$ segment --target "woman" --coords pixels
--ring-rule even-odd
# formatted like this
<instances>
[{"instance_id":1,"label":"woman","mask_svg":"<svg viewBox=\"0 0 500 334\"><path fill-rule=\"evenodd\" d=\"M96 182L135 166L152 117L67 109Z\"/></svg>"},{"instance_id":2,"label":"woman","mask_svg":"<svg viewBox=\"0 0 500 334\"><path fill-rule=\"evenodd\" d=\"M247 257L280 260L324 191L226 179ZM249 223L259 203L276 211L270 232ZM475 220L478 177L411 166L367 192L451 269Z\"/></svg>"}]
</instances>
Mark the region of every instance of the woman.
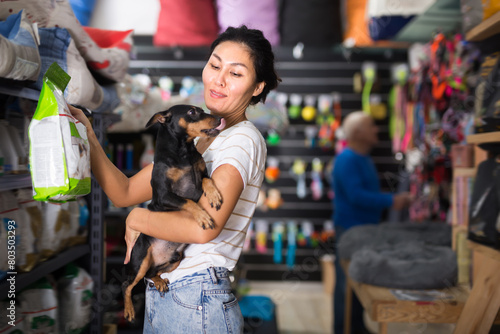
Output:
<instances>
[{"instance_id":1,"label":"woman","mask_svg":"<svg viewBox=\"0 0 500 334\"><path fill-rule=\"evenodd\" d=\"M131 250L139 234L143 233L160 239L191 244L185 251L185 257L177 269L161 277L170 279L169 291L164 294L157 291L152 283L147 285L144 333L241 333L243 326L243 320L237 301L231 292L228 272L233 269L240 255L248 226L256 206L259 190L263 180L265 163L267 151L263 137L245 115L247 107L265 100L269 91L277 87L279 80L274 67L274 57L271 46L260 31L244 27L229 28L214 41L211 47L211 54L202 74L205 104L212 114L222 117L226 120L226 128L215 138L200 138L196 143L198 151L203 155L209 173L223 197L223 205L218 211L210 206L205 196L201 197L199 203L215 221L215 229L203 230L189 213L183 211L169 212L152 212L143 208L134 208L126 219L126 234L127 252L125 263L129 261ZM93 173L107 195L116 206L122 207L134 205L152 199L152 190L150 184L152 164L129 179L109 161L96 138L89 122L80 110L72 108L73 114L87 126L91 148L91 161Z\"/></svg>"}]
</instances>

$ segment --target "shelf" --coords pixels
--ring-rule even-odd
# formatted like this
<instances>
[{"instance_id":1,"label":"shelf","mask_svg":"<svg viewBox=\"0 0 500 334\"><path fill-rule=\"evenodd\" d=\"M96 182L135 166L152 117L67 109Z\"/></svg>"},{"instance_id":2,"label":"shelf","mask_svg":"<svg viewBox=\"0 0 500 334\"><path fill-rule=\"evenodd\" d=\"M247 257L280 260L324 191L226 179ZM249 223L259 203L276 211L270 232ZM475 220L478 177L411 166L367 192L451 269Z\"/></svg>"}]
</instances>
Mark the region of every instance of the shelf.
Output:
<instances>
[{"instance_id":1,"label":"shelf","mask_svg":"<svg viewBox=\"0 0 500 334\"><path fill-rule=\"evenodd\" d=\"M89 239L88 244L72 247L61 252L52 258L37 265L34 269L27 273L8 273L8 277L15 277L15 288L16 294L31 284L71 262L81 258L88 260L84 265L93 279L95 292L92 304L97 305L102 305L102 296L98 292L103 291L103 264L102 259L104 254L102 237L103 233L103 215L104 193L94 178L92 181L91 204L89 208L90 213L89 226ZM40 96L40 91L26 87L31 83L0 78L0 94L8 102L11 96L37 101ZM105 133L108 126L121 120L121 116L110 112L95 113L84 109L85 116L92 118L94 131L101 145L103 145ZM16 175L5 175L0 178L0 191L6 191L14 189L32 187L30 173ZM93 312L93 319L88 333L97 334L102 332L102 313ZM0 282L0 299L5 298L10 290L11 285L6 279Z\"/></svg>"},{"instance_id":2,"label":"shelf","mask_svg":"<svg viewBox=\"0 0 500 334\"><path fill-rule=\"evenodd\" d=\"M466 40L471 41L480 41L490 37L496 34L500 33L500 12L498 12L493 15L476 26L466 33Z\"/></svg>"},{"instance_id":3,"label":"shelf","mask_svg":"<svg viewBox=\"0 0 500 334\"><path fill-rule=\"evenodd\" d=\"M500 261L500 250L494 249L494 248L483 245L470 240L468 242L468 247L472 250L483 254L495 260Z\"/></svg>"},{"instance_id":4,"label":"shelf","mask_svg":"<svg viewBox=\"0 0 500 334\"><path fill-rule=\"evenodd\" d=\"M116 255L108 256L107 256L105 260L107 264L119 264L124 265L125 254L121 256Z\"/></svg>"},{"instance_id":5,"label":"shelf","mask_svg":"<svg viewBox=\"0 0 500 334\"><path fill-rule=\"evenodd\" d=\"M411 46L411 42L401 41L382 40L378 41L374 41L373 44L358 46L353 47L353 49L359 50L366 49L364 50L381 49L407 49Z\"/></svg>"},{"instance_id":6,"label":"shelf","mask_svg":"<svg viewBox=\"0 0 500 334\"><path fill-rule=\"evenodd\" d=\"M462 15L460 9L460 0L436 0L434 4L427 9L424 13L417 16L404 27L401 30L393 40L399 42L428 42L436 32L448 33L452 33L460 30L462 22Z\"/></svg>"},{"instance_id":7,"label":"shelf","mask_svg":"<svg viewBox=\"0 0 500 334\"><path fill-rule=\"evenodd\" d=\"M85 255L89 254L90 250L90 246L86 244L72 247L60 253L54 257L41 263L29 272L15 275L15 286L16 294L20 292L24 288L32 283L49 274L69 263ZM9 285L7 281L2 281L0 284L0 300L6 297L9 290Z\"/></svg>"},{"instance_id":8,"label":"shelf","mask_svg":"<svg viewBox=\"0 0 500 334\"><path fill-rule=\"evenodd\" d=\"M453 168L453 176L456 177L475 177L476 173L476 168L472 167L468 168L462 167L455 167L457 168Z\"/></svg>"},{"instance_id":9,"label":"shelf","mask_svg":"<svg viewBox=\"0 0 500 334\"><path fill-rule=\"evenodd\" d=\"M481 144L486 144L499 143L500 145L500 131L496 131L494 132L482 133L478 134L468 135L467 138L467 143L472 144L480 145Z\"/></svg>"},{"instance_id":10,"label":"shelf","mask_svg":"<svg viewBox=\"0 0 500 334\"><path fill-rule=\"evenodd\" d=\"M23 86L24 82L18 82L14 80L11 80L0 78L0 94L8 95L27 99L35 101L38 101L40 95L40 91ZM99 113L89 112L88 108L77 106L82 109L87 116L98 115L103 115L107 122L106 127L121 120L121 115L110 112L103 112Z\"/></svg>"},{"instance_id":11,"label":"shelf","mask_svg":"<svg viewBox=\"0 0 500 334\"><path fill-rule=\"evenodd\" d=\"M17 82L14 80L0 79L0 94L2 94L19 97L24 98L35 101L38 101L40 93L40 91L23 86L23 82Z\"/></svg>"},{"instance_id":12,"label":"shelf","mask_svg":"<svg viewBox=\"0 0 500 334\"><path fill-rule=\"evenodd\" d=\"M23 188L28 188L32 187L31 175L28 173L24 173L26 174L11 174L5 175L0 177L0 191L6 191Z\"/></svg>"},{"instance_id":13,"label":"shelf","mask_svg":"<svg viewBox=\"0 0 500 334\"><path fill-rule=\"evenodd\" d=\"M463 231L467 232L468 230L468 226L464 224L460 225L452 225L452 228L455 234L455 232Z\"/></svg>"}]
</instances>

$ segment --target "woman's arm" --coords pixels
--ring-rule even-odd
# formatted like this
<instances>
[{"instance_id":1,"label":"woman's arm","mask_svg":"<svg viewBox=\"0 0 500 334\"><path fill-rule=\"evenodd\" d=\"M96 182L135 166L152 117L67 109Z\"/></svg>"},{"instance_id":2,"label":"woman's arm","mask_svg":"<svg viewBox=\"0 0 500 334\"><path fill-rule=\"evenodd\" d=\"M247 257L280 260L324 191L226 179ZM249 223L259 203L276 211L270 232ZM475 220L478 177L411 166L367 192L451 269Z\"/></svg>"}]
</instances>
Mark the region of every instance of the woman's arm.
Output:
<instances>
[{"instance_id":1,"label":"woman's arm","mask_svg":"<svg viewBox=\"0 0 500 334\"><path fill-rule=\"evenodd\" d=\"M139 204L151 199L152 195L152 191L150 183L153 164L151 164L143 169L131 178L126 176L110 161L102 148L93 130L90 122L83 112L79 109L68 105L72 115L80 121L87 129L87 133L90 146L91 162L91 169L98 182L108 197L116 207L124 207Z\"/></svg>"},{"instance_id":2,"label":"woman's arm","mask_svg":"<svg viewBox=\"0 0 500 334\"><path fill-rule=\"evenodd\" d=\"M243 181L239 172L235 167L229 164L224 164L217 168L212 174L212 178L223 199L223 203L219 211L211 207L206 197L202 195L198 203L211 216L215 223L215 229L211 229L203 230L190 213L185 211L163 212L152 212L143 208L136 208L131 211L127 218L125 239L127 244L127 252L125 260L125 265L129 260L131 251L136 240L141 233L160 239L174 242L189 243L206 243L216 238L221 232L233 211L242 192L244 186Z\"/></svg>"}]
</instances>

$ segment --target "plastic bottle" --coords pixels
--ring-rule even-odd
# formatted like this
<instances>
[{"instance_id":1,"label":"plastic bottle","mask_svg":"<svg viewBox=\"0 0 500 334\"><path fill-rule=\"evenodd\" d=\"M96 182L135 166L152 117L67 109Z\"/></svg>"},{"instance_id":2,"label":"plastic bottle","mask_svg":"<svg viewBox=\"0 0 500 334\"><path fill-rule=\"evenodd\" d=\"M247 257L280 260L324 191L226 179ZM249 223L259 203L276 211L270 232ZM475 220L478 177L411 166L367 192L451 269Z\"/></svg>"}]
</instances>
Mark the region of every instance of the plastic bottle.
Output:
<instances>
[{"instance_id":1,"label":"plastic bottle","mask_svg":"<svg viewBox=\"0 0 500 334\"><path fill-rule=\"evenodd\" d=\"M110 161L114 161L114 145L113 143L109 143L107 146L106 153Z\"/></svg>"},{"instance_id":2,"label":"plastic bottle","mask_svg":"<svg viewBox=\"0 0 500 334\"><path fill-rule=\"evenodd\" d=\"M0 149L2 150L4 157L4 170L6 173L18 170L18 165L19 157L12 141L9 134L6 122L0 120Z\"/></svg>"},{"instance_id":3,"label":"plastic bottle","mask_svg":"<svg viewBox=\"0 0 500 334\"><path fill-rule=\"evenodd\" d=\"M133 145L132 143L128 143L126 146L126 158L125 169L128 170L132 170L133 168Z\"/></svg>"},{"instance_id":4,"label":"plastic bottle","mask_svg":"<svg viewBox=\"0 0 500 334\"><path fill-rule=\"evenodd\" d=\"M153 138L151 135L145 134L142 137L142 139L145 144L145 149L140 159L140 167L141 169L147 166L153 162L154 160L154 155Z\"/></svg>"},{"instance_id":5,"label":"plastic bottle","mask_svg":"<svg viewBox=\"0 0 500 334\"><path fill-rule=\"evenodd\" d=\"M274 247L273 254L273 259L274 263L278 264L282 263L283 257L282 251L283 249L283 235L285 231L283 222L276 222L274 223L273 224L273 229L272 238Z\"/></svg>"},{"instance_id":6,"label":"plastic bottle","mask_svg":"<svg viewBox=\"0 0 500 334\"><path fill-rule=\"evenodd\" d=\"M124 145L122 144L118 144L117 147L116 162L116 166L121 170L123 169L124 165Z\"/></svg>"}]
</instances>

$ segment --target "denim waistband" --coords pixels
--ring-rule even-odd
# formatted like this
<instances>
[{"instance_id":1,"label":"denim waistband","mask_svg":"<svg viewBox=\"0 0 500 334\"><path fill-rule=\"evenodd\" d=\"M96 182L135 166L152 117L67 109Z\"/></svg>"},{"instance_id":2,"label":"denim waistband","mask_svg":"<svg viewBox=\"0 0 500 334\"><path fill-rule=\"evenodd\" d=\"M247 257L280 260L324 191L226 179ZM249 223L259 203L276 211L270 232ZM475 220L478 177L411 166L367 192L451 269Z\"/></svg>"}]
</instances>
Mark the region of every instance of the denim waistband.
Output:
<instances>
[{"instance_id":1,"label":"denim waistband","mask_svg":"<svg viewBox=\"0 0 500 334\"><path fill-rule=\"evenodd\" d=\"M183 286L197 282L206 281L212 280L212 283L217 284L218 279L227 278L229 277L229 270L224 267L209 267L205 269L194 273L188 276L183 277L179 279L172 283L168 283L168 289L171 290L177 289ZM145 277L144 280L146 285L153 283L151 279Z\"/></svg>"}]
</instances>

